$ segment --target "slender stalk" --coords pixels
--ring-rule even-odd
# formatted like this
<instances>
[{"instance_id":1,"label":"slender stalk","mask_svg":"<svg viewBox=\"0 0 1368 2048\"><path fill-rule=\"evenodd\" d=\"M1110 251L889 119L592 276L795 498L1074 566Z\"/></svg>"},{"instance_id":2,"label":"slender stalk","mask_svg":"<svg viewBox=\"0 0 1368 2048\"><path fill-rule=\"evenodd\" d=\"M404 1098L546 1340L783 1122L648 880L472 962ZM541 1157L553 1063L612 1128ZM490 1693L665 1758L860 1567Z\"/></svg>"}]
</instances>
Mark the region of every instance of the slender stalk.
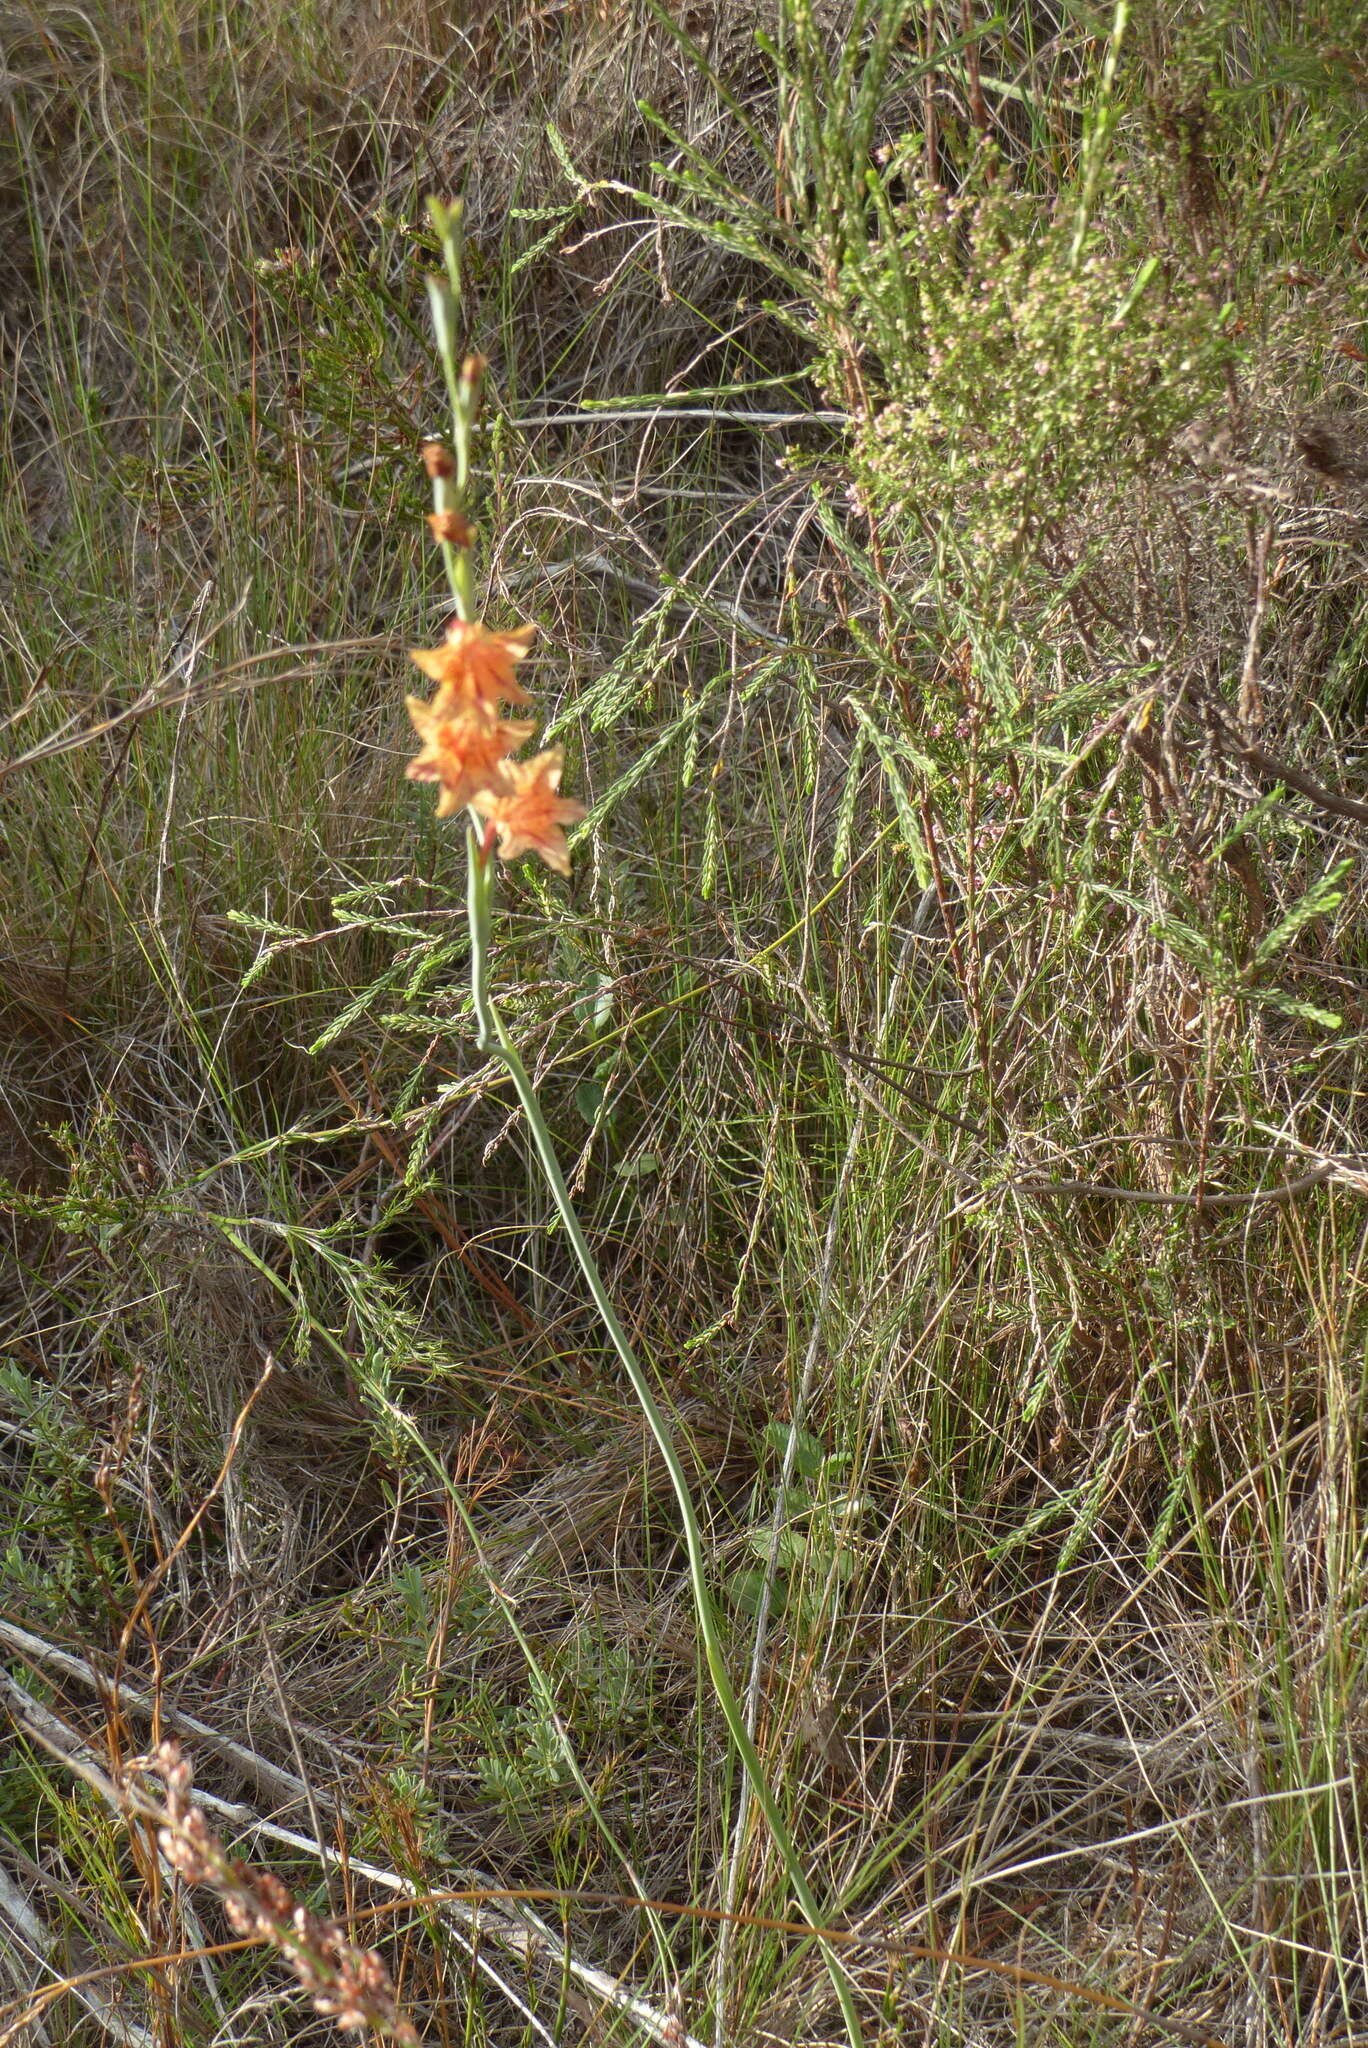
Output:
<instances>
[{"instance_id":1,"label":"slender stalk","mask_svg":"<svg viewBox=\"0 0 1368 2048\"><path fill-rule=\"evenodd\" d=\"M469 489L472 432L479 403L479 371L472 359L460 359L457 323L461 299L463 206L459 200L448 207L433 197L428 203L430 217L441 242L445 275L429 274L427 285L434 335L452 413L454 476L433 475L434 513L465 512ZM464 621L472 620L475 610L472 560L469 547L455 547L444 538L441 542L443 561L457 616Z\"/></svg>"},{"instance_id":2,"label":"slender stalk","mask_svg":"<svg viewBox=\"0 0 1368 2048\"><path fill-rule=\"evenodd\" d=\"M629 1379L665 1465L680 1512L696 1614L712 1687L754 1798L764 1815L803 1913L816 1929L823 1918L747 1724L726 1666L718 1625L707 1583L702 1537L686 1474L663 1411L621 1323L576 1214L534 1087L489 992L488 957L492 927L492 863L472 828L469 834L468 908L472 951L471 974L479 1050L497 1054L506 1066L524 1112L545 1179L601 1319ZM833 1949L822 1941L824 1956L852 2048L862 2048L863 2040L851 1983Z\"/></svg>"},{"instance_id":3,"label":"slender stalk","mask_svg":"<svg viewBox=\"0 0 1368 2048\"><path fill-rule=\"evenodd\" d=\"M822 1353L845 1195L864 1134L864 1105L862 1101L850 1137L828 1219L816 1307L797 1393L793 1401L781 1469L776 1488L758 1602L744 1712L747 1731L751 1736L758 1724L764 1663L780 1555L779 1540L797 1458L798 1447ZM714 2032L715 2048L724 2048L725 1995L735 1923L732 1918L752 1800L750 1780L741 1786L722 1886L723 1913L717 1945Z\"/></svg>"},{"instance_id":4,"label":"slender stalk","mask_svg":"<svg viewBox=\"0 0 1368 2048\"><path fill-rule=\"evenodd\" d=\"M1116 0L1112 27L1101 70L1096 100L1083 142L1081 187L1069 257L1071 270L1076 270L1082 258L1091 217L1110 143L1118 118L1113 92L1121 50L1130 17L1131 0Z\"/></svg>"},{"instance_id":5,"label":"slender stalk","mask_svg":"<svg viewBox=\"0 0 1368 2048\"><path fill-rule=\"evenodd\" d=\"M619 1320L575 1211L533 1086L489 992L489 961L492 942L493 833L468 830L467 904L471 944L471 982L480 1051L498 1054L509 1072L529 1126L541 1167L599 1314L633 1388L666 1467L681 1515L694 1604L712 1686L753 1796L765 1816L801 1910L816 1931L823 1920L780 1807L772 1791L728 1673L705 1572L703 1542L686 1475L662 1409ZM445 274L428 277L428 289L435 336L452 411L453 460L449 472L434 468L434 511L464 514L470 478L470 452L484 363L474 355L458 360L457 323L461 292L461 207L429 200L429 213L441 242ZM474 616L472 560L468 543L453 547L443 539L443 557L459 618L469 621ZM852 1985L832 1947L817 1933L852 2048L864 2048Z\"/></svg>"}]
</instances>

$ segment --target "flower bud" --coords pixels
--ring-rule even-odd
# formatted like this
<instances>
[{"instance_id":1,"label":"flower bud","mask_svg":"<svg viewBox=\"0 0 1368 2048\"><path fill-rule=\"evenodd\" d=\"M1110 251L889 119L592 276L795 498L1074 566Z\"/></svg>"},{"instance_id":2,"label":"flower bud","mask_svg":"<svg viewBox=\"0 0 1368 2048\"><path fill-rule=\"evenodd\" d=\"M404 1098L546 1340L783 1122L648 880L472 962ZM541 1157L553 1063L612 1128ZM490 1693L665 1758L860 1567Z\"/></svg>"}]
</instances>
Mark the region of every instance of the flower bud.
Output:
<instances>
[{"instance_id":1,"label":"flower bud","mask_svg":"<svg viewBox=\"0 0 1368 2048\"><path fill-rule=\"evenodd\" d=\"M448 543L454 547L464 549L470 547L474 538L474 529L459 511L449 509L427 515L428 524L435 540Z\"/></svg>"}]
</instances>

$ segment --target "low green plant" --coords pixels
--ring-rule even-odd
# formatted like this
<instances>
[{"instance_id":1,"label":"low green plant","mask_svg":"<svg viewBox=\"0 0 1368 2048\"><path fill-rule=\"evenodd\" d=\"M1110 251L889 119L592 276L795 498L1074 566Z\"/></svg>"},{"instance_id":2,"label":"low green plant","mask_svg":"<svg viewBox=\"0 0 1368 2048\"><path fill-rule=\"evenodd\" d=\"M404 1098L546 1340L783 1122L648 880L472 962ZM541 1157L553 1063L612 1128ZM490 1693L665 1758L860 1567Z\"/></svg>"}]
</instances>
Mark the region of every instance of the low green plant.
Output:
<instances>
[{"instance_id":1,"label":"low green plant","mask_svg":"<svg viewBox=\"0 0 1368 2048\"><path fill-rule=\"evenodd\" d=\"M847 1452L829 1453L809 1431L798 1430L790 1483L776 1495L757 1486L752 1499L747 1544L761 1564L735 1571L729 1582L730 1599L743 1612L754 1615L771 1602L775 1617L786 1616L805 1639L814 1639L828 1610L833 1592L853 1579L860 1550L860 1527L871 1506L868 1496L848 1485L852 1459ZM783 1456L789 1434L787 1425L767 1424L764 1441L773 1455Z\"/></svg>"}]
</instances>

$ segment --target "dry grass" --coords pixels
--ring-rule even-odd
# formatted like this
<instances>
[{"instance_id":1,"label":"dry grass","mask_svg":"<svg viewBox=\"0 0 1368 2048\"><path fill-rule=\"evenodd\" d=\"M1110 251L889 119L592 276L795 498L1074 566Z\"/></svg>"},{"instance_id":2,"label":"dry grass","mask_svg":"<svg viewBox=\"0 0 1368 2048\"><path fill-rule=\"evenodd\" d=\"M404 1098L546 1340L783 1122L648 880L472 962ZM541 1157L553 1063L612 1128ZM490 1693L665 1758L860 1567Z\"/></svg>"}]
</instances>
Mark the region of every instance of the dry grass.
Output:
<instances>
[{"instance_id":1,"label":"dry grass","mask_svg":"<svg viewBox=\"0 0 1368 2048\"><path fill-rule=\"evenodd\" d=\"M735 11L619 5L447 12L427 5L204 9L5 9L11 124L0 154L6 420L0 554L7 760L0 768L0 1164L8 1220L0 1298L5 1695L22 1731L0 1784L0 2041L217 2043L334 2039L258 1951L219 1954L214 1904L175 1889L120 1786L162 1735L183 1744L222 1838L385 1954L404 2006L438 2043L661 2039L815 2044L842 2038L819 1953L792 1934L784 1874L740 1796L701 1674L674 1511L468 1019L460 850L403 782L402 656L441 616L422 543L417 437L442 423L422 322L422 193L465 191L472 255L471 328L501 399L481 481L492 616L538 618L533 687L592 812L569 893L519 874L506 885L497 974L610 1282L687 1443L742 1688L818 1892L844 1930L870 2042L1096 2044L1210 2037L1246 2048L1344 2048L1365 2038L1362 1059L1365 404L1362 7L1136 6L1094 216L1106 288L1159 257L1126 376L1067 269L1023 312L1054 219L1072 232L1109 21L1024 6L966 62L959 8L917 10L873 79L871 51L894 11L772 12L779 70ZM980 240L922 193L926 171L975 203L985 122L1030 226ZM818 48L855 53L850 113L824 130ZM1083 388L1123 407L1111 439L1065 402ZM492 1904L477 1940L469 1893L559 1893Z\"/></svg>"}]
</instances>

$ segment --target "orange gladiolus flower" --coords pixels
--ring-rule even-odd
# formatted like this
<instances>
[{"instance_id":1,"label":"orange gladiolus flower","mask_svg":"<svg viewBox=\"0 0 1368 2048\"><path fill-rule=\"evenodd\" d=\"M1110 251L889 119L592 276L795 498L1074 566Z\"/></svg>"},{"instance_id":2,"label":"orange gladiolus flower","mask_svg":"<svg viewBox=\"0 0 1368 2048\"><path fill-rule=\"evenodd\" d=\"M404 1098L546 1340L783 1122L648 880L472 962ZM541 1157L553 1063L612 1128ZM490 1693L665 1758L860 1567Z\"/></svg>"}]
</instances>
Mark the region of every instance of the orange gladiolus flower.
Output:
<instances>
[{"instance_id":1,"label":"orange gladiolus flower","mask_svg":"<svg viewBox=\"0 0 1368 2048\"><path fill-rule=\"evenodd\" d=\"M410 649L410 658L439 687L431 709L435 715L449 719L474 710L492 717L504 702L523 707L532 701L514 678L514 667L527 653L536 628L531 624L506 633L492 632L478 622L455 620L448 626L443 644L435 649Z\"/></svg>"},{"instance_id":2,"label":"orange gladiolus flower","mask_svg":"<svg viewBox=\"0 0 1368 2048\"><path fill-rule=\"evenodd\" d=\"M441 713L441 693L430 705L415 697L405 699L413 725L424 743L421 751L406 767L408 778L442 784L436 815L445 819L472 802L479 791L498 784L508 755L532 736L536 728L531 722L499 721L478 710L467 710L454 716Z\"/></svg>"},{"instance_id":3,"label":"orange gladiolus flower","mask_svg":"<svg viewBox=\"0 0 1368 2048\"><path fill-rule=\"evenodd\" d=\"M528 851L535 852L551 867L566 877L570 872L569 851L562 828L585 817L585 806L557 795L562 769L562 753L556 748L525 762L506 761L496 781L476 792L472 800L475 809L493 825L498 835L500 856L507 862Z\"/></svg>"}]
</instances>

